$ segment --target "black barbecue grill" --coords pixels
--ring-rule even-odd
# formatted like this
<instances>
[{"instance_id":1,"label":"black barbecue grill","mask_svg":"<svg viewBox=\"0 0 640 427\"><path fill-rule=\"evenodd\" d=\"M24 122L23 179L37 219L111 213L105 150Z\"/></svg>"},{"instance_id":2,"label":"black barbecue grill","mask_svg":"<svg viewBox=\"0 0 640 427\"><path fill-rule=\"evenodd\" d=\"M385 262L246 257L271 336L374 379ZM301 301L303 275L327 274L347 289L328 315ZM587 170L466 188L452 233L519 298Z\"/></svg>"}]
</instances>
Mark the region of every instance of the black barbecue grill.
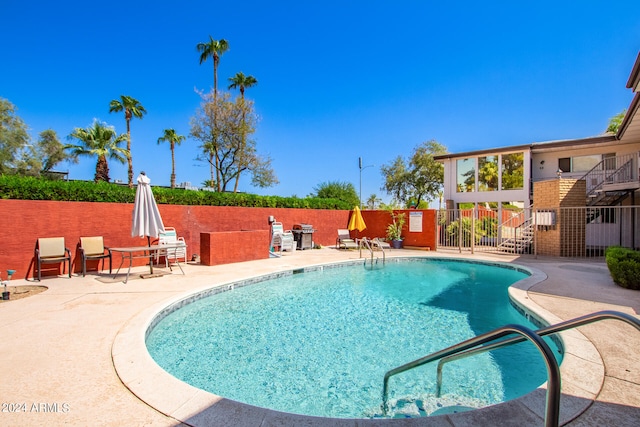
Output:
<instances>
[{"instance_id":1,"label":"black barbecue grill","mask_svg":"<svg viewBox=\"0 0 640 427\"><path fill-rule=\"evenodd\" d=\"M294 236L294 240L298 243L296 249L301 250L313 248L313 234L315 231L312 225L306 224L300 223L302 224L294 224L292 228L292 232Z\"/></svg>"}]
</instances>

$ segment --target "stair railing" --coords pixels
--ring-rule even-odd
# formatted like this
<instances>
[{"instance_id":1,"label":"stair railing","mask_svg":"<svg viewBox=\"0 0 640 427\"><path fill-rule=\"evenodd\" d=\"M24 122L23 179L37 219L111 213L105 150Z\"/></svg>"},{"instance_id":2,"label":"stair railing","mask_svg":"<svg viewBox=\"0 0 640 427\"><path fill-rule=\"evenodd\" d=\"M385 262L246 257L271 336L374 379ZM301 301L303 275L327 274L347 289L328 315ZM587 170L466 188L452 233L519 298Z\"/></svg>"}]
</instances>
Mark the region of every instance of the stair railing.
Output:
<instances>
[{"instance_id":1,"label":"stair railing","mask_svg":"<svg viewBox=\"0 0 640 427\"><path fill-rule=\"evenodd\" d=\"M612 157L603 159L584 175L579 180L585 180L587 189L587 199L602 189L605 184L609 184L630 182L637 179L637 175L633 166L637 161L637 154L628 154L620 156ZM616 165L622 165L617 168Z\"/></svg>"},{"instance_id":2,"label":"stair railing","mask_svg":"<svg viewBox=\"0 0 640 427\"><path fill-rule=\"evenodd\" d=\"M519 224L515 227L509 227L513 229L513 236L505 238L501 238L504 234L504 229L509 226L508 224L514 221L513 217L502 222L498 227L500 239L497 249L502 248L506 250L507 249L505 243L513 242L514 246L514 251L515 253L518 241L525 237L524 236L526 231L534 231L533 216L533 203L518 213L518 218ZM501 212L505 212L504 208Z\"/></svg>"}]
</instances>

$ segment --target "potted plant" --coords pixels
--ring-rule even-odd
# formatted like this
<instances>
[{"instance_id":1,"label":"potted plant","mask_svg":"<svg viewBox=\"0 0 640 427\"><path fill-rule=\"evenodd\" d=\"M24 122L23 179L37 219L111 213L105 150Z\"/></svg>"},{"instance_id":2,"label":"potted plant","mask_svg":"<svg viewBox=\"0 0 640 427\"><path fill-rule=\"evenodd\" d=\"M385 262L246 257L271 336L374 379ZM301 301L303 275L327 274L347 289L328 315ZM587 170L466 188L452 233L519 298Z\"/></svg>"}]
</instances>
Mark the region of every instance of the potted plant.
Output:
<instances>
[{"instance_id":1,"label":"potted plant","mask_svg":"<svg viewBox=\"0 0 640 427\"><path fill-rule=\"evenodd\" d=\"M386 231L386 235L387 239L391 242L392 247L396 249L402 248L403 243L403 239L402 234L403 228L406 222L406 214L404 213L397 214L392 211L390 211L392 221L387 227Z\"/></svg>"}]
</instances>

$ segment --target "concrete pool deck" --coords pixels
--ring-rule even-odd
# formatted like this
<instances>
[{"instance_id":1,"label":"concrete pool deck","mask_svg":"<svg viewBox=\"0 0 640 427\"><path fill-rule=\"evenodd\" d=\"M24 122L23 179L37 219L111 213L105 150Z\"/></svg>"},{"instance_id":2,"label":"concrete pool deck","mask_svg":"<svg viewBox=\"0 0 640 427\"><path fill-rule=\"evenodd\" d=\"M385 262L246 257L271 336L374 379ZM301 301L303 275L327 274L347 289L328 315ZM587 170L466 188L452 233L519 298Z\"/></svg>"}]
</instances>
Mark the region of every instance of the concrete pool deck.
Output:
<instances>
[{"instance_id":1,"label":"concrete pool deck","mask_svg":"<svg viewBox=\"0 0 640 427\"><path fill-rule=\"evenodd\" d=\"M115 348L125 342L132 325L154 307L159 307L186 294L212 286L264 274L289 270L306 266L357 259L358 251L319 250L297 251L279 258L210 267L189 264L185 266L186 276L176 273L151 279L132 279L126 284L96 277L95 273L82 277L44 279L41 283L16 281L15 285L40 284L47 286L49 290L28 298L0 303L0 397L0 425L23 426L46 425L148 425L159 426L192 425L237 426L334 425L354 426L375 425L413 426L514 425L543 425L539 412L522 405L503 407L499 405L457 416L401 420L332 420L282 416L272 411L258 409L252 413L238 413L237 407L232 407L225 418L212 418L205 403L198 414L182 413L170 390L165 387L167 374L157 378L146 378L138 372L138 385L121 379L133 373L137 367L127 370L126 359L119 360ZM563 363L563 400L581 407L582 414L565 425L573 426L637 426L640 419L640 332L622 322L608 320L578 328L596 347L595 355L587 350L581 361L579 350L577 360L593 369L578 368L565 375ZM564 320L601 310L617 310L637 316L640 311L640 292L627 290L612 284L605 263L589 260L578 262L564 259L458 254L404 250L388 251L388 255L454 257L515 263L544 272L547 277L524 292L523 296L558 318ZM131 392L142 384L151 397L145 403ZM190 401L191 407L199 405L197 396ZM225 407L229 401L222 400L219 406ZM136 272L147 271L141 267Z\"/></svg>"}]
</instances>

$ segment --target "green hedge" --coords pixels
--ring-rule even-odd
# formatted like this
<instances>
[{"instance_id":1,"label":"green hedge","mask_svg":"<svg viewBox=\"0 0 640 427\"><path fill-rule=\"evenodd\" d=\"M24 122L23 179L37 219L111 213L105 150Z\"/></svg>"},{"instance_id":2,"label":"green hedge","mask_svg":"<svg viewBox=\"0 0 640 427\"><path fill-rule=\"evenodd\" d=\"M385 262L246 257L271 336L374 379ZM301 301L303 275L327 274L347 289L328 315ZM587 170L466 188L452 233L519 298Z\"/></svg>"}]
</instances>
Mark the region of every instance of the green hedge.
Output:
<instances>
[{"instance_id":1,"label":"green hedge","mask_svg":"<svg viewBox=\"0 0 640 427\"><path fill-rule=\"evenodd\" d=\"M124 185L101 182L97 183L85 181L57 181L28 177L0 175L0 198L6 199L69 201L96 202L134 203L135 198L135 188L131 189ZM251 207L327 209L336 210L349 210L353 208L346 202L336 199L284 197L276 196L263 196L245 193L225 193L153 187L154 195L158 204L226 206Z\"/></svg>"},{"instance_id":2,"label":"green hedge","mask_svg":"<svg viewBox=\"0 0 640 427\"><path fill-rule=\"evenodd\" d=\"M605 253L606 258L606 262L612 278L615 283L625 288L636 290L640 290L640 252L633 250L617 246L608 247Z\"/></svg>"}]
</instances>

